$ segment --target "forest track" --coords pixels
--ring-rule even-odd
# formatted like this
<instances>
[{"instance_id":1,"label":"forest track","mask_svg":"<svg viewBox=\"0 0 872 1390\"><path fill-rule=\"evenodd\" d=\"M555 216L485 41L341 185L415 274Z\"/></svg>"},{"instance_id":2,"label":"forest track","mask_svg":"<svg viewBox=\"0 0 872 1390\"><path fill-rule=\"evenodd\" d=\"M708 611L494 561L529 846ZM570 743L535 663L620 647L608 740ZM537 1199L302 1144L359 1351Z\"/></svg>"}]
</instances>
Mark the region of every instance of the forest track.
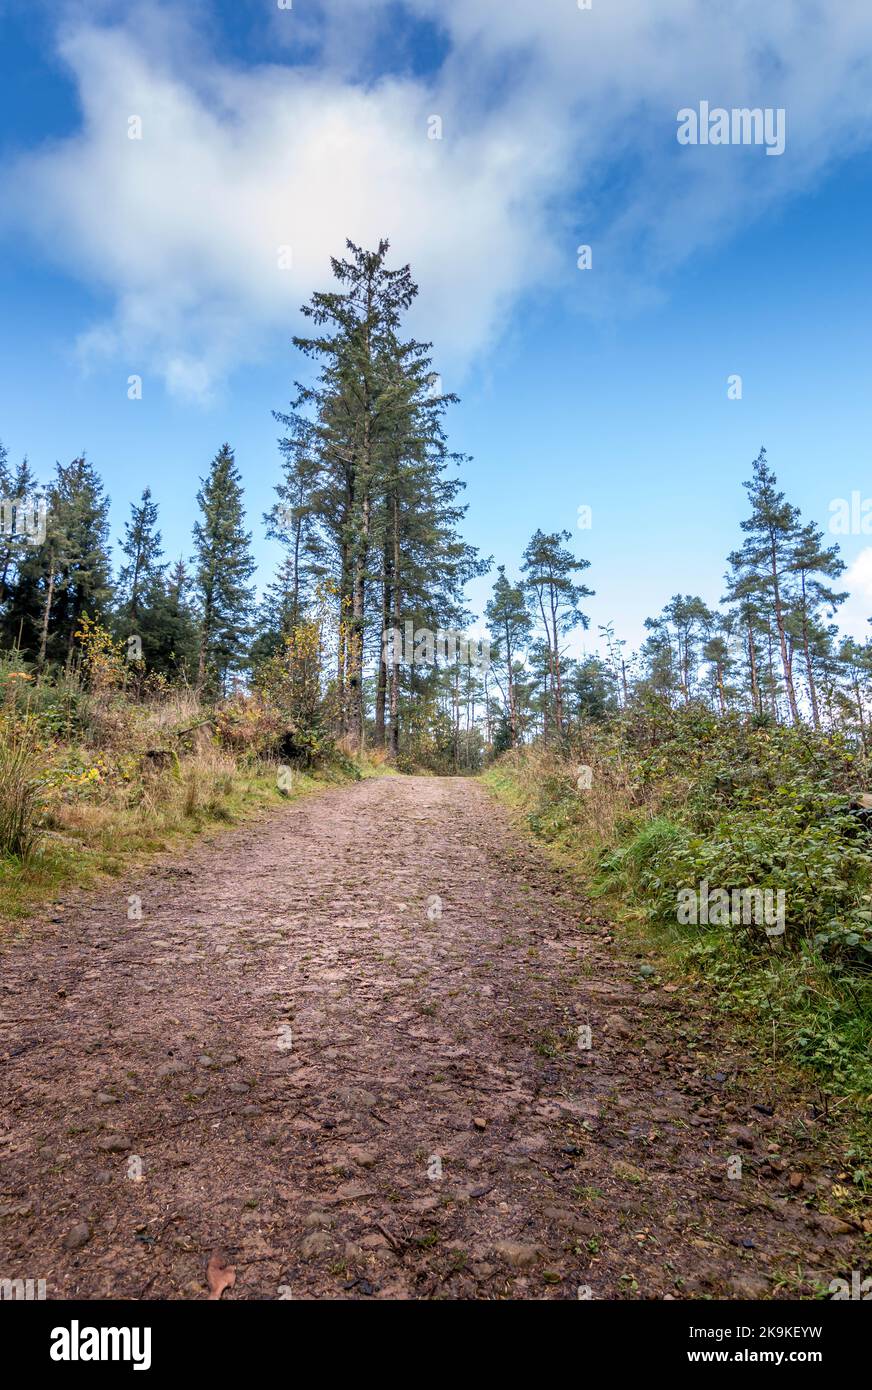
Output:
<instances>
[{"instance_id":1,"label":"forest track","mask_svg":"<svg viewBox=\"0 0 872 1390\"><path fill-rule=\"evenodd\" d=\"M466 779L397 778L366 781L301 799L256 823L220 833L110 889L71 896L7 940L0 956L0 1278L46 1279L48 1298L204 1298L206 1261L218 1249L237 1269L236 1285L224 1298L578 1298L803 1296L862 1265L858 1231L819 1213L838 1174L825 1160L821 1118L773 1072L765 1095L753 1090L739 1046L731 1049L696 1001L642 976L572 885L518 830L479 784ZM742 1157L742 1179L727 1179L728 1159ZM130 897L141 898L142 920L127 917ZM578 1028L591 1026L591 1049L578 1047Z\"/></svg>"}]
</instances>

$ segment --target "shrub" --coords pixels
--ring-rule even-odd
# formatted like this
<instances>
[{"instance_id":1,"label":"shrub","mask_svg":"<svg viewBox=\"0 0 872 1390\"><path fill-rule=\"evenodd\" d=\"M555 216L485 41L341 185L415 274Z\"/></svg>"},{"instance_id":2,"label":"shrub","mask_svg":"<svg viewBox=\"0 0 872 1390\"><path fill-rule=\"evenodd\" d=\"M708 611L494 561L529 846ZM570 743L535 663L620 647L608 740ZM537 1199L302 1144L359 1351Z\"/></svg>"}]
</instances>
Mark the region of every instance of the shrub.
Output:
<instances>
[{"instance_id":1,"label":"shrub","mask_svg":"<svg viewBox=\"0 0 872 1390\"><path fill-rule=\"evenodd\" d=\"M44 807L44 785L41 772L43 757L38 721L30 715L23 718L3 718L0 722L0 853L28 862L42 837L41 819Z\"/></svg>"}]
</instances>

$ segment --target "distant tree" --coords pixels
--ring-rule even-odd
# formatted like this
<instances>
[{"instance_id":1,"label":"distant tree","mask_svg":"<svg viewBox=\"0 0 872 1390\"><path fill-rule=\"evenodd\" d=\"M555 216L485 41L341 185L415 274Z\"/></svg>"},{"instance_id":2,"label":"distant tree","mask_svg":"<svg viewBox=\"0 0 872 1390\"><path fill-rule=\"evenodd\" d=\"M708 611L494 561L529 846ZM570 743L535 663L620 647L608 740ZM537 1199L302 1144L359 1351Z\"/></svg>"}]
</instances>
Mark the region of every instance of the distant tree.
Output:
<instances>
[{"instance_id":1,"label":"distant tree","mask_svg":"<svg viewBox=\"0 0 872 1390\"><path fill-rule=\"evenodd\" d=\"M838 592L823 581L837 578L845 571L845 565L840 556L838 546L823 547L823 532L813 523L809 523L800 530L795 540L789 566L791 572L799 577L800 585L797 603L797 623L804 659L810 704L815 728L820 730L821 722L814 672L813 649L813 633L817 632L818 643L825 651L829 644L824 633L819 628L818 617L821 609L827 608L832 614L848 596L846 592Z\"/></svg>"},{"instance_id":2,"label":"distant tree","mask_svg":"<svg viewBox=\"0 0 872 1390\"><path fill-rule=\"evenodd\" d=\"M158 507L152 500L151 488L145 487L139 504L131 503L131 519L125 523L125 535L120 545L121 552L128 560L119 573L116 591L120 622L125 626L136 626L140 621L144 595L165 567L160 564L162 553L160 533L157 529Z\"/></svg>"},{"instance_id":3,"label":"distant tree","mask_svg":"<svg viewBox=\"0 0 872 1390\"><path fill-rule=\"evenodd\" d=\"M573 715L579 724L589 721L601 721L620 709L619 687L614 673L609 664L598 656L592 655L584 658L574 665L567 683L570 703Z\"/></svg>"},{"instance_id":4,"label":"distant tree","mask_svg":"<svg viewBox=\"0 0 872 1390\"><path fill-rule=\"evenodd\" d=\"M37 585L38 566L33 563L41 547L36 537L19 535L16 519L16 534L9 528L0 533L0 646L29 649L32 645L38 607ZM6 517L10 520L11 504L25 501L33 507L45 500L44 489L40 488L26 458L14 470L8 467L6 450L0 442L0 498L6 502Z\"/></svg>"},{"instance_id":5,"label":"distant tree","mask_svg":"<svg viewBox=\"0 0 872 1390\"><path fill-rule=\"evenodd\" d=\"M47 491L47 527L45 542L32 550L22 567L22 580L40 592L40 615L38 620L37 661L41 667L47 659L65 660L68 667L72 663L76 634L85 615L97 621L107 619L112 600L111 559L108 542L110 501L94 468L82 455L65 466L57 464L56 474Z\"/></svg>"},{"instance_id":6,"label":"distant tree","mask_svg":"<svg viewBox=\"0 0 872 1390\"><path fill-rule=\"evenodd\" d=\"M154 571L143 593L139 632L143 645L143 655L148 669L169 678L177 676L193 679L198 667L199 645L198 625L191 601L192 582L181 557L166 574L162 568Z\"/></svg>"},{"instance_id":7,"label":"distant tree","mask_svg":"<svg viewBox=\"0 0 872 1390\"><path fill-rule=\"evenodd\" d=\"M594 591L576 582L574 575L589 568L589 561L576 558L563 543L572 540L572 534L567 531L547 534L538 529L525 549L522 570L526 577L525 583L540 616L547 646L554 710L554 720L558 737L563 737L564 717L561 660L561 638L579 625L587 629L589 620L579 607L582 600L593 595Z\"/></svg>"},{"instance_id":8,"label":"distant tree","mask_svg":"<svg viewBox=\"0 0 872 1390\"><path fill-rule=\"evenodd\" d=\"M740 549L728 556L735 575L734 586L740 580L747 597L755 596L763 605L774 623L790 717L796 724L800 719L788 639L788 626L791 609L790 586L793 558L800 535L800 519L798 509L786 501L783 493L778 491L776 476L767 464L765 448L761 450L753 465L753 476L745 485L751 504L751 515L740 524L747 537Z\"/></svg>"},{"instance_id":9,"label":"distant tree","mask_svg":"<svg viewBox=\"0 0 872 1390\"><path fill-rule=\"evenodd\" d=\"M506 577L505 566L500 565L491 596L486 606L485 615L492 642L492 659L500 670L504 670L506 685L505 694L509 732L509 747L515 746L518 741L518 714L515 690L518 663L532 627L532 618L527 604L525 592L521 585L513 585Z\"/></svg>"},{"instance_id":10,"label":"distant tree","mask_svg":"<svg viewBox=\"0 0 872 1390\"><path fill-rule=\"evenodd\" d=\"M201 690L211 683L220 691L226 691L229 674L245 667L251 630L250 622L254 600L254 588L248 584L256 566L250 552L251 534L244 530L243 490L233 451L226 442L215 457L197 495L201 516L194 527L195 563L194 591L198 606L200 630L196 688Z\"/></svg>"}]
</instances>

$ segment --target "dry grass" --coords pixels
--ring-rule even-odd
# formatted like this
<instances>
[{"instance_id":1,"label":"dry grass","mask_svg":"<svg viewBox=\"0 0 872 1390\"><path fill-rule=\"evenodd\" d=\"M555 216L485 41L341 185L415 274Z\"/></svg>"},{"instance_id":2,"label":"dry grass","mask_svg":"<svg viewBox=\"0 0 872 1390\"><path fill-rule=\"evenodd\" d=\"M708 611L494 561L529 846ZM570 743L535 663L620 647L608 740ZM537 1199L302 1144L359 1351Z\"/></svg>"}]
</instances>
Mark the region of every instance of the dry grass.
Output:
<instances>
[{"instance_id":1,"label":"dry grass","mask_svg":"<svg viewBox=\"0 0 872 1390\"><path fill-rule=\"evenodd\" d=\"M44 791L42 777L44 758L37 724L31 719L13 719L3 719L0 725L0 854L16 857L25 863L29 862L42 837L41 823L44 804Z\"/></svg>"},{"instance_id":2,"label":"dry grass","mask_svg":"<svg viewBox=\"0 0 872 1390\"><path fill-rule=\"evenodd\" d=\"M573 758L549 749L525 748L506 754L485 775L487 781L496 786L542 830L551 829L555 843L584 844L593 852L618 840L628 816L646 800L619 757L604 757L598 748L584 745ZM590 769L590 787L578 784L585 767ZM649 805L649 814L656 815L656 807Z\"/></svg>"}]
</instances>

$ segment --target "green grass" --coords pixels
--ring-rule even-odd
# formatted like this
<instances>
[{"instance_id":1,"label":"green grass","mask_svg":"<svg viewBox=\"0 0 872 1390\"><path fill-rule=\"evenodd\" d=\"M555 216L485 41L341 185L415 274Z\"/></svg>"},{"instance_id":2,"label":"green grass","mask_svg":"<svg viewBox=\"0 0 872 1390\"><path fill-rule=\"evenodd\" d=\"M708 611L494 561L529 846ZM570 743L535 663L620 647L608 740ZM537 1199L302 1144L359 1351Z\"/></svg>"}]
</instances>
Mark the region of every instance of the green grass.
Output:
<instances>
[{"instance_id":1,"label":"green grass","mask_svg":"<svg viewBox=\"0 0 872 1390\"><path fill-rule=\"evenodd\" d=\"M870 1109L872 1102L872 973L818 953L810 939L798 939L786 949L751 949L742 936L728 929L680 926L675 918L654 907L658 894L648 886L657 882L658 867L685 831L675 818L660 814L642 822L630 815L610 844L603 844L587 826L560 812L558 796L550 805L531 768L500 764L482 774L483 783L518 816L585 893L600 900L602 914L615 920L615 934L622 949L655 964L660 980L676 982L725 1024L763 1080L776 1069L788 1086L792 1077L813 1082L822 1103L845 1119L850 1142L855 1143L854 1182L866 1192L872 1184Z\"/></svg>"},{"instance_id":2,"label":"green grass","mask_svg":"<svg viewBox=\"0 0 872 1390\"><path fill-rule=\"evenodd\" d=\"M125 807L110 803L80 807L81 821L46 833L39 847L26 859L8 854L0 857L0 924L25 917L39 904L72 887L92 888L106 878L120 876L156 853L179 850L205 831L222 826L231 826L331 784L352 780L346 771L337 769L296 776L292 792L284 794L277 789L274 769L227 772L207 783L195 797L182 785L178 794L145 809Z\"/></svg>"}]
</instances>

